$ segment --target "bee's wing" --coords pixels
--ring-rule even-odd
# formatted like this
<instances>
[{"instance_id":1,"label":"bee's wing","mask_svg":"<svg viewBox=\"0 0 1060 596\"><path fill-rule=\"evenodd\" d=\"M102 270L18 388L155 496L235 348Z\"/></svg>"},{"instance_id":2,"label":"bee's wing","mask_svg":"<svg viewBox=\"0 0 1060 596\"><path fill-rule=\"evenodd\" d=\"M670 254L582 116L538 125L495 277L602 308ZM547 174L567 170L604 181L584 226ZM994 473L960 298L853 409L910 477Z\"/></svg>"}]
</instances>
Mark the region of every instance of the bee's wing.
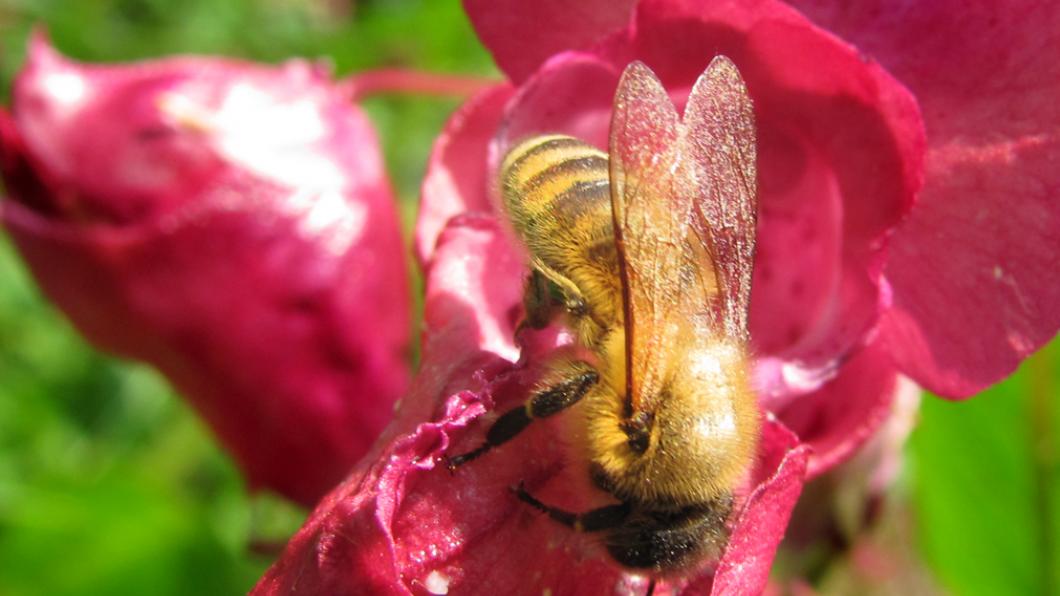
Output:
<instances>
[{"instance_id":1,"label":"bee's wing","mask_svg":"<svg viewBox=\"0 0 1060 596\"><path fill-rule=\"evenodd\" d=\"M613 223L623 296L626 350L626 402L630 412L645 408L651 411L653 404L644 402L658 395L667 366L666 359L672 350L675 333L671 311L681 298L680 273L694 193L687 183L689 165L680 156L682 130L679 118L666 92L654 74L643 63L635 62L627 67L621 78L615 98L610 131L610 171Z\"/></svg>"},{"instance_id":2,"label":"bee's wing","mask_svg":"<svg viewBox=\"0 0 1060 596\"><path fill-rule=\"evenodd\" d=\"M711 318L721 323L726 336L746 342L748 338L747 320L755 243L756 206L756 154L753 109L747 89L735 65L726 57L718 55L696 82L688 101L683 120L687 132L684 145L695 173L697 192L692 220L693 240L690 255L708 255L709 262L693 263L700 267L713 267L717 286L721 291L720 311Z\"/></svg>"},{"instance_id":3,"label":"bee's wing","mask_svg":"<svg viewBox=\"0 0 1060 596\"><path fill-rule=\"evenodd\" d=\"M752 107L747 90L735 66L725 57L717 57L699 79L691 92L682 123L659 80L644 64L635 61L624 71L615 98L610 135L610 173L614 233L621 272L626 340L627 402L631 411L654 409L654 404L644 402L656 398L669 368L667 360L685 333L714 333L744 342L748 339L747 320L755 239L756 200L755 139Z\"/></svg>"}]
</instances>

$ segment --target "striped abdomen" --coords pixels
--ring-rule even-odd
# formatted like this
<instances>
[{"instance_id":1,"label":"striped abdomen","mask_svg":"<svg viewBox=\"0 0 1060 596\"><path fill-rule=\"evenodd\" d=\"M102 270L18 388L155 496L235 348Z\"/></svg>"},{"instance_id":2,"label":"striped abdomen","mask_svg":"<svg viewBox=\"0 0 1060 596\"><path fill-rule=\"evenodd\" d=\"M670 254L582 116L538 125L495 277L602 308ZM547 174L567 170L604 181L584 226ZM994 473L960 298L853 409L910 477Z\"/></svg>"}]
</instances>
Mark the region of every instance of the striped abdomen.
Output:
<instances>
[{"instance_id":1,"label":"striped abdomen","mask_svg":"<svg viewBox=\"0 0 1060 596\"><path fill-rule=\"evenodd\" d=\"M594 147L572 137L553 135L531 138L510 151L502 164L500 184L504 205L515 229L527 246L536 267L548 276L555 275L568 279L578 288L589 309L589 316L609 328L620 310L621 293L614 240L607 155Z\"/></svg>"}]
</instances>

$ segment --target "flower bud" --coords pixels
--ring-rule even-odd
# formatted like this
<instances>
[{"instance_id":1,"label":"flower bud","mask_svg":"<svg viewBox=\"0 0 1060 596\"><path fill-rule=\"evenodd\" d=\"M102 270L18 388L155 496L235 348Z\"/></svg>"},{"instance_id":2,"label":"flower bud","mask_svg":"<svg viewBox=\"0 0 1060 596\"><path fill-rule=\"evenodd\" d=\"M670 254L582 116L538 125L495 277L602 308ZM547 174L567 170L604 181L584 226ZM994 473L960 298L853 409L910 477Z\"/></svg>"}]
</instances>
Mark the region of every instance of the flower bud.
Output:
<instances>
[{"instance_id":1,"label":"flower bud","mask_svg":"<svg viewBox=\"0 0 1060 596\"><path fill-rule=\"evenodd\" d=\"M238 462L252 488L269 488L304 504L312 504L351 468L391 417L393 403L408 385L405 351L409 328L406 264L395 206L374 132L365 116L319 65L294 60L276 67L212 58L181 57L123 65L80 65L61 56L38 34L31 43L28 61L15 83L11 114L0 114L0 164L7 193L2 212L4 223L41 287L92 344L110 353L155 365L195 407Z\"/></svg>"}]
</instances>

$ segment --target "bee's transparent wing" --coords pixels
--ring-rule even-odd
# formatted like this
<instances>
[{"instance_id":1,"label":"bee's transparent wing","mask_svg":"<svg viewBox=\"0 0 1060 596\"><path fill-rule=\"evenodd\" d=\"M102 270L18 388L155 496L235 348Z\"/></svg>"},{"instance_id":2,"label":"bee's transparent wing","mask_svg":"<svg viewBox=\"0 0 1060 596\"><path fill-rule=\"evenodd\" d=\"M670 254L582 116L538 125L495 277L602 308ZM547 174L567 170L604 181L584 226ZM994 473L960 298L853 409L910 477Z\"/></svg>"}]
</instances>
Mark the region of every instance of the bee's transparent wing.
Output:
<instances>
[{"instance_id":1,"label":"bee's transparent wing","mask_svg":"<svg viewBox=\"0 0 1060 596\"><path fill-rule=\"evenodd\" d=\"M644 400L652 400L659 394L667 368L665 359L672 350L676 330L672 328L669 312L681 298L680 273L693 196L685 180L691 173L679 154L681 131L679 118L661 83L643 63L633 62L623 73L616 93L610 131L610 179L615 241L619 260L625 319L627 404L631 412L653 407Z\"/></svg>"},{"instance_id":2,"label":"bee's transparent wing","mask_svg":"<svg viewBox=\"0 0 1060 596\"><path fill-rule=\"evenodd\" d=\"M747 89L735 65L726 57L718 55L696 82L690 95L683 120L687 132L684 145L695 173L697 192L692 220L693 237L690 255L706 254L713 267L721 298L718 313L726 335L746 342L748 338L747 322L755 244L756 205L756 158L754 116Z\"/></svg>"}]
</instances>

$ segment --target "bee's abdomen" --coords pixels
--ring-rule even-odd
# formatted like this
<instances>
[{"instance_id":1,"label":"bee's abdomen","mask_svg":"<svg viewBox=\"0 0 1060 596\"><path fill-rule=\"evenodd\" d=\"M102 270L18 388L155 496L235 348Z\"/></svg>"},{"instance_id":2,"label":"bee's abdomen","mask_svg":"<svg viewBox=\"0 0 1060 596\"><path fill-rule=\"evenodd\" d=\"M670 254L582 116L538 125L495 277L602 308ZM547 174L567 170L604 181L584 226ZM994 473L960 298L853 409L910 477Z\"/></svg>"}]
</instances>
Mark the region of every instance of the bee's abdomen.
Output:
<instances>
[{"instance_id":1,"label":"bee's abdomen","mask_svg":"<svg viewBox=\"0 0 1060 596\"><path fill-rule=\"evenodd\" d=\"M505 206L514 226L534 255L558 271L568 269L572 262L581 262L597 253L613 248L608 162L606 154L583 142L571 137L552 135L532 138L520 144L507 155L501 169L501 190Z\"/></svg>"},{"instance_id":2,"label":"bee's abdomen","mask_svg":"<svg viewBox=\"0 0 1060 596\"><path fill-rule=\"evenodd\" d=\"M727 494L708 502L679 508L653 507L647 504L635 504L630 516L619 525L608 532L605 543L610 554L619 563L632 569L646 569L661 573L671 573L685 569L702 561L706 558L716 559L721 556L728 538L726 522L732 508L732 497Z\"/></svg>"}]
</instances>

